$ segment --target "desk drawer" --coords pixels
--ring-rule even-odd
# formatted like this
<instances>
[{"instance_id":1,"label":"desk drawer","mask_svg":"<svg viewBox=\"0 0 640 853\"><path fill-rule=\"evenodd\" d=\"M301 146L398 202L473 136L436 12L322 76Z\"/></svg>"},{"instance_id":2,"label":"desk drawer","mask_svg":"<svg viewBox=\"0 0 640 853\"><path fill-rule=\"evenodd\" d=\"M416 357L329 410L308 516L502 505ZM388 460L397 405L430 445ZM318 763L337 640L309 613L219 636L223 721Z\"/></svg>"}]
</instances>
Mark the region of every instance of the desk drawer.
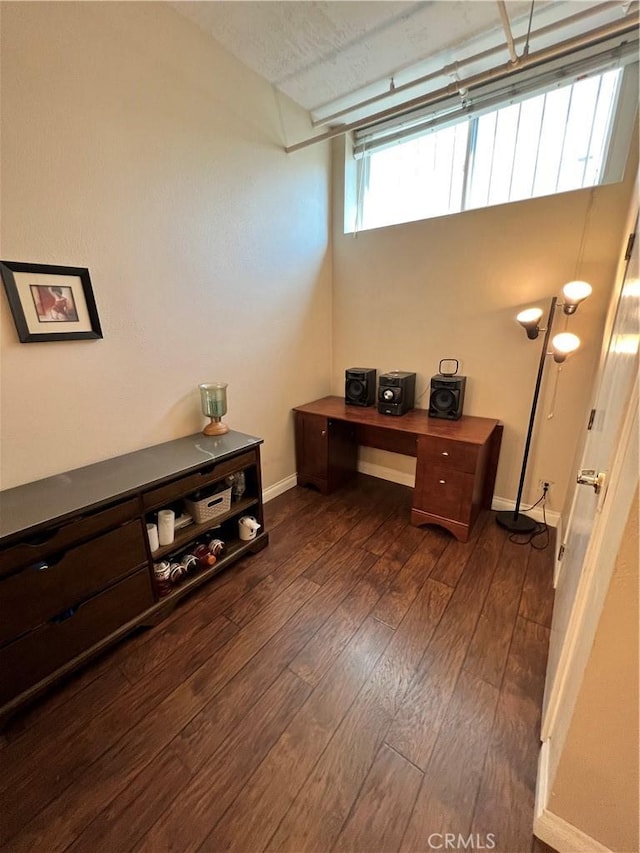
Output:
<instances>
[{"instance_id":1,"label":"desk drawer","mask_svg":"<svg viewBox=\"0 0 640 853\"><path fill-rule=\"evenodd\" d=\"M478 445L431 436L419 437L420 454L421 458L430 464L436 465L451 470L466 472L472 474L476 471L479 449Z\"/></svg>"},{"instance_id":2,"label":"desk drawer","mask_svg":"<svg viewBox=\"0 0 640 853\"><path fill-rule=\"evenodd\" d=\"M39 625L51 617L80 601L100 591L113 582L127 574L147 560L144 542L144 533L141 521L136 520L88 542L52 556L49 560L33 564L0 581L0 643L6 642Z\"/></svg>"},{"instance_id":3,"label":"desk drawer","mask_svg":"<svg viewBox=\"0 0 640 853\"><path fill-rule=\"evenodd\" d=\"M19 543L0 550L0 576L44 559L49 555L60 552L81 541L93 537L102 532L123 524L139 514L139 500L135 498L100 511L82 516L63 524L47 528L23 539Z\"/></svg>"},{"instance_id":4,"label":"desk drawer","mask_svg":"<svg viewBox=\"0 0 640 853\"><path fill-rule=\"evenodd\" d=\"M393 452L413 457L417 457L417 441L414 433L377 426L358 424L356 428L356 439L358 444L386 451Z\"/></svg>"},{"instance_id":5,"label":"desk drawer","mask_svg":"<svg viewBox=\"0 0 640 853\"><path fill-rule=\"evenodd\" d=\"M423 471L419 500L416 507L424 511L445 518L466 523L471 516L474 485L475 480L473 475L462 472L455 471L446 466L432 465Z\"/></svg>"},{"instance_id":6,"label":"desk drawer","mask_svg":"<svg viewBox=\"0 0 640 853\"><path fill-rule=\"evenodd\" d=\"M149 573L145 567L106 591L47 622L0 650L0 704L3 704L41 681L61 667L104 639L148 608L152 606L154 602Z\"/></svg>"},{"instance_id":7,"label":"desk drawer","mask_svg":"<svg viewBox=\"0 0 640 853\"><path fill-rule=\"evenodd\" d=\"M145 511L165 506L187 495L221 479L230 474L252 465L257 464L256 451L251 451L228 460L222 461L202 471L185 476L143 494L143 504Z\"/></svg>"}]
</instances>

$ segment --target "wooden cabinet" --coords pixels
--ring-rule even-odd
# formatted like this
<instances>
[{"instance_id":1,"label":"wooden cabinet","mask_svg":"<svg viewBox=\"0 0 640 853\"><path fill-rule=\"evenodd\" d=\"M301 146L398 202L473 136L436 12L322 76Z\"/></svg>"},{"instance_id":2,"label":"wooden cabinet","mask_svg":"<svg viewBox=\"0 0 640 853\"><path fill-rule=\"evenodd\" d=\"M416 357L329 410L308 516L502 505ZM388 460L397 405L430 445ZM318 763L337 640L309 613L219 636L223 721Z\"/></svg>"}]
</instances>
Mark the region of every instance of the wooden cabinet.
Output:
<instances>
[{"instance_id":1,"label":"wooden cabinet","mask_svg":"<svg viewBox=\"0 0 640 853\"><path fill-rule=\"evenodd\" d=\"M143 565L147 562L143 530L140 520L136 519L93 539L60 552L55 551L7 576L0 583L0 643L22 634L59 615Z\"/></svg>"},{"instance_id":2,"label":"wooden cabinet","mask_svg":"<svg viewBox=\"0 0 640 853\"><path fill-rule=\"evenodd\" d=\"M36 695L35 686L51 683L51 675L60 675L74 668L69 662L77 664L92 650L104 647L106 638L113 639L123 626L135 627L137 617L153 606L154 600L149 571L143 568L119 583L78 602L72 607L41 623L37 627L0 648L0 669L3 675L0 685L0 705L17 707L16 698Z\"/></svg>"},{"instance_id":3,"label":"wooden cabinet","mask_svg":"<svg viewBox=\"0 0 640 853\"><path fill-rule=\"evenodd\" d=\"M418 437L418 457L411 519L413 524L434 523L443 526L463 541L467 540L472 527L483 504L486 469L491 447L491 432L483 442L470 443L452 438L446 439L423 436Z\"/></svg>"},{"instance_id":4,"label":"wooden cabinet","mask_svg":"<svg viewBox=\"0 0 640 853\"><path fill-rule=\"evenodd\" d=\"M313 485L325 495L343 485L355 475L357 460L357 447L353 425L343 421L312 413L296 412L296 447L297 479L298 485Z\"/></svg>"},{"instance_id":5,"label":"wooden cabinet","mask_svg":"<svg viewBox=\"0 0 640 853\"><path fill-rule=\"evenodd\" d=\"M237 519L248 513L263 525L260 439L233 432L221 437L194 436L150 448L0 493L0 718L6 719L16 708L137 626L154 623L185 595L247 553L259 550L269 542L263 526L252 541L239 540ZM176 532L174 541L151 554L145 526L161 507L173 507L179 512L184 500L209 489L230 488L227 480L241 473L245 490L220 515L203 523L194 523ZM155 581L154 564L160 560L177 560L210 531L226 543L225 553L211 568L192 571L163 598Z\"/></svg>"},{"instance_id":6,"label":"wooden cabinet","mask_svg":"<svg viewBox=\"0 0 640 853\"><path fill-rule=\"evenodd\" d=\"M455 422L429 418L425 410L414 409L399 418L381 414L374 408L347 406L341 397L326 398L295 408L298 485L312 484L326 494L337 488L354 475L357 468L357 446L362 445L416 457L416 477L410 521L416 525L431 523L444 527L462 541L467 541L480 509L491 507L503 427L497 420L465 416Z\"/></svg>"}]
</instances>

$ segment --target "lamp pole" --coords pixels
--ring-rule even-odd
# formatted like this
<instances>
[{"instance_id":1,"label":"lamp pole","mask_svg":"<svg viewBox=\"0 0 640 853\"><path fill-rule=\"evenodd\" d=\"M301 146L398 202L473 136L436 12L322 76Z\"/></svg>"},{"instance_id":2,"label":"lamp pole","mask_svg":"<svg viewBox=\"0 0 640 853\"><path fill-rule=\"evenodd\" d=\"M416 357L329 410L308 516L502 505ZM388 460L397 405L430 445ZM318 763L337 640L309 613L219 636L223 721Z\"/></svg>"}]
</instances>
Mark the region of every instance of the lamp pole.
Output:
<instances>
[{"instance_id":1,"label":"lamp pole","mask_svg":"<svg viewBox=\"0 0 640 853\"><path fill-rule=\"evenodd\" d=\"M514 510L501 511L496 514L496 522L502 527L514 533L526 533L533 532L537 526L534 519L520 513L520 507L536 413L548 344L558 297L552 297L539 364L524 451L518 491Z\"/></svg>"}]
</instances>

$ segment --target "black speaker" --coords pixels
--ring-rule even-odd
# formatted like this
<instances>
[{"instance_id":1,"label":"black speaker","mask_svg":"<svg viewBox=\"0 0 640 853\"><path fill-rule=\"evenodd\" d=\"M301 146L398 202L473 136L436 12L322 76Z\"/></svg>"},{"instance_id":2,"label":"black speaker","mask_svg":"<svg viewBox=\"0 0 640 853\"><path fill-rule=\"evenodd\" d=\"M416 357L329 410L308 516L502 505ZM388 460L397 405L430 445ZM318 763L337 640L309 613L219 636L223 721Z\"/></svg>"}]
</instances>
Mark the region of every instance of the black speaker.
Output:
<instances>
[{"instance_id":1,"label":"black speaker","mask_svg":"<svg viewBox=\"0 0 640 853\"><path fill-rule=\"evenodd\" d=\"M432 377L429 404L429 417L456 420L462 416L466 382L466 376L448 376L440 374Z\"/></svg>"},{"instance_id":2,"label":"black speaker","mask_svg":"<svg viewBox=\"0 0 640 853\"><path fill-rule=\"evenodd\" d=\"M345 370L345 403L349 405L365 406L370 406L375 403L376 369L362 368L353 368Z\"/></svg>"},{"instance_id":3,"label":"black speaker","mask_svg":"<svg viewBox=\"0 0 640 853\"><path fill-rule=\"evenodd\" d=\"M399 416L405 413L414 407L416 373L393 371L388 373L380 375L378 389L378 413Z\"/></svg>"}]
</instances>

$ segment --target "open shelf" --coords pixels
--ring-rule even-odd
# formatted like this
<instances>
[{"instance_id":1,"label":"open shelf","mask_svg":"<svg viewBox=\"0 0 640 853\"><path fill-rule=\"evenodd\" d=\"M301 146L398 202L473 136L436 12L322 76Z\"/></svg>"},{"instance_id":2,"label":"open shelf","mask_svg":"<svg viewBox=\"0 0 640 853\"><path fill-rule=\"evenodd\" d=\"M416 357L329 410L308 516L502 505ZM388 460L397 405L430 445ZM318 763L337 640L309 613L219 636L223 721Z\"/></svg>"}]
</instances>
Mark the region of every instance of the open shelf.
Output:
<instances>
[{"instance_id":1,"label":"open shelf","mask_svg":"<svg viewBox=\"0 0 640 853\"><path fill-rule=\"evenodd\" d=\"M177 531L173 542L166 546L162 546L151 553L152 559L156 562L163 559L167 555L177 552L193 543L199 536L219 526L228 519L245 512L258 504L258 498L244 498L232 504L229 510L212 519L200 524L190 524Z\"/></svg>"},{"instance_id":2,"label":"open shelf","mask_svg":"<svg viewBox=\"0 0 640 853\"><path fill-rule=\"evenodd\" d=\"M200 570L190 575L183 581L174 587L171 593L159 598L158 603L163 604L178 599L223 570L242 556L242 552L250 552L256 549L256 544L268 538L268 533L258 534L253 540L245 541L237 540L227 544L225 555L209 568Z\"/></svg>"}]
</instances>

